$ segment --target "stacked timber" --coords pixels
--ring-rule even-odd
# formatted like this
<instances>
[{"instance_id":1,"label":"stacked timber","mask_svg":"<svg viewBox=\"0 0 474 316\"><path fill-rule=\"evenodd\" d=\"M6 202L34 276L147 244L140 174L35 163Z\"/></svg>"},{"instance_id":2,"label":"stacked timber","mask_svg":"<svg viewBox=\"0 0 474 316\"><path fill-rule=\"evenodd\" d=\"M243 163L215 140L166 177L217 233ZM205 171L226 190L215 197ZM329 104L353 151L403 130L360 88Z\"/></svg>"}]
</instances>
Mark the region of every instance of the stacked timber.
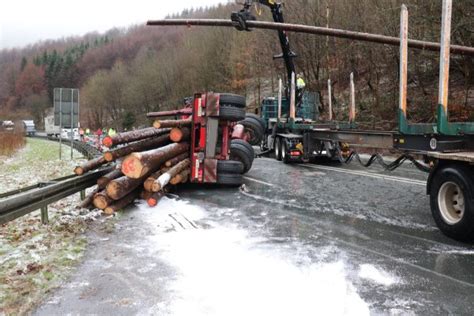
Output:
<instances>
[{"instance_id":1,"label":"stacked timber","mask_svg":"<svg viewBox=\"0 0 474 316\"><path fill-rule=\"evenodd\" d=\"M111 149L99 157L91 160L75 168L74 172L79 175L96 169L106 164L115 164L115 169L98 179L96 189L81 203L81 207L94 207L103 210L104 214L110 215L139 199L145 200L152 207L157 205L160 199L164 196L171 186L188 182L190 173L190 133L191 120L163 120L154 122L154 127L127 132L105 137L102 144Z\"/></svg>"}]
</instances>

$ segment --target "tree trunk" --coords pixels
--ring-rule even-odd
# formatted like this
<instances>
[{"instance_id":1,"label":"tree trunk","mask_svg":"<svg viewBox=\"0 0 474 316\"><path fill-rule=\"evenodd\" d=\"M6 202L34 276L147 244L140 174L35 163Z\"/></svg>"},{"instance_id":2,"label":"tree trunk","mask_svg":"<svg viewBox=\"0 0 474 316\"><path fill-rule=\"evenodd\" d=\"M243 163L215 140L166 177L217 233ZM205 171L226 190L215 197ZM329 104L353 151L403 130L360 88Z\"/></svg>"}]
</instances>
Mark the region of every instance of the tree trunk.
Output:
<instances>
[{"instance_id":1,"label":"tree trunk","mask_svg":"<svg viewBox=\"0 0 474 316\"><path fill-rule=\"evenodd\" d=\"M174 143L163 147L156 149L138 153L133 153L125 158L122 164L122 172L127 176L134 179L137 179L142 177L149 172L157 168L169 159L174 157L189 150L189 143Z\"/></svg>"},{"instance_id":2,"label":"tree trunk","mask_svg":"<svg viewBox=\"0 0 474 316\"><path fill-rule=\"evenodd\" d=\"M95 194L99 192L99 188L97 188L91 192L79 205L79 208L89 208L91 204L92 205Z\"/></svg>"},{"instance_id":3,"label":"tree trunk","mask_svg":"<svg viewBox=\"0 0 474 316\"><path fill-rule=\"evenodd\" d=\"M179 127L177 128L184 127L190 127L192 123L191 119L186 119L182 120L155 120L153 124L153 127L156 128L170 128Z\"/></svg>"},{"instance_id":4,"label":"tree trunk","mask_svg":"<svg viewBox=\"0 0 474 316\"><path fill-rule=\"evenodd\" d=\"M121 144L128 143L148 138L156 136L160 136L169 132L170 130L169 128L157 129L153 127L148 128L127 132L117 134L113 136L106 136L103 140L103 145L110 148L110 147Z\"/></svg>"},{"instance_id":5,"label":"tree trunk","mask_svg":"<svg viewBox=\"0 0 474 316\"><path fill-rule=\"evenodd\" d=\"M187 158L189 158L189 154L186 152L185 152L169 160L164 163L164 166L169 168L175 165L181 161Z\"/></svg>"},{"instance_id":6,"label":"tree trunk","mask_svg":"<svg viewBox=\"0 0 474 316\"><path fill-rule=\"evenodd\" d=\"M147 200L147 204L151 207L155 207L161 199L165 194L164 192L154 192Z\"/></svg>"},{"instance_id":7,"label":"tree trunk","mask_svg":"<svg viewBox=\"0 0 474 316\"><path fill-rule=\"evenodd\" d=\"M190 130L191 129L186 127L182 128L174 127L170 132L170 138L172 142L178 143L187 140L189 140L191 132Z\"/></svg>"},{"instance_id":8,"label":"tree trunk","mask_svg":"<svg viewBox=\"0 0 474 316\"><path fill-rule=\"evenodd\" d=\"M113 203L113 199L112 199L107 195L105 190L94 195L93 202L94 206L99 209L103 210L107 207Z\"/></svg>"},{"instance_id":9,"label":"tree trunk","mask_svg":"<svg viewBox=\"0 0 474 316\"><path fill-rule=\"evenodd\" d=\"M120 169L116 169L101 177L97 180L97 184L99 189L104 189L110 181L122 176L123 175Z\"/></svg>"},{"instance_id":10,"label":"tree trunk","mask_svg":"<svg viewBox=\"0 0 474 316\"><path fill-rule=\"evenodd\" d=\"M135 190L123 198L115 202L106 208L105 207L104 213L107 215L111 215L127 206L132 203L136 199L138 195L138 191L136 190Z\"/></svg>"},{"instance_id":11,"label":"tree trunk","mask_svg":"<svg viewBox=\"0 0 474 316\"><path fill-rule=\"evenodd\" d=\"M179 163L174 166L169 170L163 174L156 180L155 180L153 184L152 189L153 192L157 192L161 190L168 184L170 180L182 171L190 166L190 159L185 159Z\"/></svg>"},{"instance_id":12,"label":"tree trunk","mask_svg":"<svg viewBox=\"0 0 474 316\"><path fill-rule=\"evenodd\" d=\"M103 157L99 157L88 161L82 165L80 166L76 166L74 170L74 173L77 175L82 175L87 172L96 169L107 162Z\"/></svg>"},{"instance_id":13,"label":"tree trunk","mask_svg":"<svg viewBox=\"0 0 474 316\"><path fill-rule=\"evenodd\" d=\"M165 145L169 144L169 136L170 135L166 134L158 137L153 137L129 144L126 146L110 151L104 153L105 160L109 161L113 161L120 157L123 157L130 154L134 152L139 152L153 148L159 147Z\"/></svg>"},{"instance_id":14,"label":"tree trunk","mask_svg":"<svg viewBox=\"0 0 474 316\"><path fill-rule=\"evenodd\" d=\"M133 179L126 176L123 176L113 180L107 185L106 190L107 194L111 199L115 200L119 200L124 197L142 184L144 179L143 178Z\"/></svg>"}]
</instances>

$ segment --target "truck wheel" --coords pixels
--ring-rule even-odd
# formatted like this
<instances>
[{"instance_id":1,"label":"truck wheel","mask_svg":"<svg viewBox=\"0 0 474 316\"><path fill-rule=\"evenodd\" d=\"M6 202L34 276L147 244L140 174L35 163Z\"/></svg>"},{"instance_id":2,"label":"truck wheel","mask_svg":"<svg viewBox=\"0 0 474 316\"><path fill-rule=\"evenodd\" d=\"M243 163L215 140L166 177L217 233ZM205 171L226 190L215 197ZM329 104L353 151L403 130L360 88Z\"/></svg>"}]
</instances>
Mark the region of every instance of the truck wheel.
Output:
<instances>
[{"instance_id":1,"label":"truck wheel","mask_svg":"<svg viewBox=\"0 0 474 316\"><path fill-rule=\"evenodd\" d=\"M282 156L281 151L282 150L281 145L281 141L280 137L276 137L274 143L274 147L275 159L279 161L281 161L282 160Z\"/></svg>"},{"instance_id":2,"label":"truck wheel","mask_svg":"<svg viewBox=\"0 0 474 316\"><path fill-rule=\"evenodd\" d=\"M244 166L241 161L227 160L218 160L217 165L217 173L242 174L244 171Z\"/></svg>"},{"instance_id":3,"label":"truck wheel","mask_svg":"<svg viewBox=\"0 0 474 316\"><path fill-rule=\"evenodd\" d=\"M244 119L245 120L238 122L244 126L245 132L249 137L248 141L250 144L255 146L260 145L263 139L264 130L260 125L260 123L259 123L253 119L248 117Z\"/></svg>"},{"instance_id":4,"label":"truck wheel","mask_svg":"<svg viewBox=\"0 0 474 316\"><path fill-rule=\"evenodd\" d=\"M288 154L287 142L283 139L282 138L281 145L281 154L283 163L287 164L291 162L290 161Z\"/></svg>"},{"instance_id":5,"label":"truck wheel","mask_svg":"<svg viewBox=\"0 0 474 316\"><path fill-rule=\"evenodd\" d=\"M219 102L220 106L228 106L240 108L245 108L246 106L246 98L243 96L234 94L222 93L221 92Z\"/></svg>"},{"instance_id":6,"label":"truck wheel","mask_svg":"<svg viewBox=\"0 0 474 316\"><path fill-rule=\"evenodd\" d=\"M250 118L258 122L261 126L263 130L264 132L266 128L266 126L265 121L259 116L255 114L251 113L246 113L246 118Z\"/></svg>"},{"instance_id":7,"label":"truck wheel","mask_svg":"<svg viewBox=\"0 0 474 316\"><path fill-rule=\"evenodd\" d=\"M245 117L245 110L242 108L237 107L229 105L221 105L219 111L219 117L220 119L234 122L243 120Z\"/></svg>"},{"instance_id":8,"label":"truck wheel","mask_svg":"<svg viewBox=\"0 0 474 316\"><path fill-rule=\"evenodd\" d=\"M474 189L473 180L474 174L473 169L463 165L448 165L438 170L432 177L430 188L430 202L432 214L435 221L440 230L447 236L460 241L469 242L474 240Z\"/></svg>"},{"instance_id":9,"label":"truck wheel","mask_svg":"<svg viewBox=\"0 0 474 316\"><path fill-rule=\"evenodd\" d=\"M233 186L238 186L242 185L243 181L243 178L241 174L229 173L218 173L217 176L217 182L215 182L222 185Z\"/></svg>"},{"instance_id":10,"label":"truck wheel","mask_svg":"<svg viewBox=\"0 0 474 316\"><path fill-rule=\"evenodd\" d=\"M253 163L254 157L254 152L253 148L250 144L245 141L239 139L235 139L231 141L230 148L230 156L231 160L234 160L242 162L244 166L244 173L247 173L251 168Z\"/></svg>"}]
</instances>

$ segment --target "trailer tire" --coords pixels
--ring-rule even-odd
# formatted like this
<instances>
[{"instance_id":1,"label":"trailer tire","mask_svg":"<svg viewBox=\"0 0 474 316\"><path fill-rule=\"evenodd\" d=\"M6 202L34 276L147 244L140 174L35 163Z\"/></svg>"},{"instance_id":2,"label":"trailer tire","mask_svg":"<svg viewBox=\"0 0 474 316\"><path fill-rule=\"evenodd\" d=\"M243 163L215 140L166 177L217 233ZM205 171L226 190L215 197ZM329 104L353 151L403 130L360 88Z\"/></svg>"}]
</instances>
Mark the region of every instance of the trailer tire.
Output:
<instances>
[{"instance_id":1,"label":"trailer tire","mask_svg":"<svg viewBox=\"0 0 474 316\"><path fill-rule=\"evenodd\" d=\"M230 105L221 105L219 109L219 117L221 120L225 120L234 122L243 120L245 117L245 110L242 108L237 107Z\"/></svg>"},{"instance_id":2,"label":"trailer tire","mask_svg":"<svg viewBox=\"0 0 474 316\"><path fill-rule=\"evenodd\" d=\"M247 117L244 119L245 120L238 122L244 126L245 133L249 136L248 142L252 145L255 146L260 145L263 139L264 135L264 130L261 126L259 122L251 118Z\"/></svg>"},{"instance_id":3,"label":"trailer tire","mask_svg":"<svg viewBox=\"0 0 474 316\"><path fill-rule=\"evenodd\" d=\"M430 191L430 203L432 215L439 229L447 236L459 241L466 242L474 241L474 186L473 182L474 172L473 168L466 165L458 164L451 164L440 168L431 176Z\"/></svg>"},{"instance_id":4,"label":"trailer tire","mask_svg":"<svg viewBox=\"0 0 474 316\"><path fill-rule=\"evenodd\" d=\"M246 118L250 118L258 122L261 126L263 131L265 131L266 127L265 121L258 115L256 114L250 113L246 113Z\"/></svg>"},{"instance_id":5,"label":"trailer tire","mask_svg":"<svg viewBox=\"0 0 474 316\"><path fill-rule=\"evenodd\" d=\"M281 151L282 149L281 143L281 139L280 137L276 137L274 143L274 149L275 159L279 161L283 160L282 159Z\"/></svg>"},{"instance_id":6,"label":"trailer tire","mask_svg":"<svg viewBox=\"0 0 474 316\"><path fill-rule=\"evenodd\" d=\"M217 176L217 182L215 182L222 185L231 186L238 186L242 185L243 181L243 177L241 174L229 173L218 173Z\"/></svg>"},{"instance_id":7,"label":"trailer tire","mask_svg":"<svg viewBox=\"0 0 474 316\"><path fill-rule=\"evenodd\" d=\"M240 108L245 108L246 106L246 99L244 96L233 94L225 93L221 93L220 95L219 102L220 106L230 106Z\"/></svg>"},{"instance_id":8,"label":"trailer tire","mask_svg":"<svg viewBox=\"0 0 474 316\"><path fill-rule=\"evenodd\" d=\"M231 160L234 160L242 162L244 169L244 173L247 173L251 168L253 163L254 157L254 152L253 148L250 144L245 141L239 139L235 139L231 141L230 148L230 156Z\"/></svg>"},{"instance_id":9,"label":"trailer tire","mask_svg":"<svg viewBox=\"0 0 474 316\"><path fill-rule=\"evenodd\" d=\"M244 166L242 162L233 160L218 160L217 165L217 173L239 174L243 174L244 170Z\"/></svg>"},{"instance_id":10,"label":"trailer tire","mask_svg":"<svg viewBox=\"0 0 474 316\"><path fill-rule=\"evenodd\" d=\"M290 158L289 160L288 153L287 143L284 138L283 140L282 138L281 147L281 152L282 160L284 164L289 164L290 162Z\"/></svg>"}]
</instances>

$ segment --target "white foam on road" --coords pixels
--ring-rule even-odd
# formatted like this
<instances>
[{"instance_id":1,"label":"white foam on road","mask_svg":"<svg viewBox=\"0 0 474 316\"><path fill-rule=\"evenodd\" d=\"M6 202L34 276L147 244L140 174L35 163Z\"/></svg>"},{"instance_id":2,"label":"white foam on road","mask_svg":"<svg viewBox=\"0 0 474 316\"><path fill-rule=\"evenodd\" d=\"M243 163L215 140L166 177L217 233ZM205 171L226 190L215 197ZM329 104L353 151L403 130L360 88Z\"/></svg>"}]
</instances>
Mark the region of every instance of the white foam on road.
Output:
<instances>
[{"instance_id":1,"label":"white foam on road","mask_svg":"<svg viewBox=\"0 0 474 316\"><path fill-rule=\"evenodd\" d=\"M155 312L172 315L335 315L369 315L369 305L363 301L348 278L349 269L343 261L325 263L315 262L308 257L302 258L296 249L289 247L284 249L261 238L252 238L245 230L221 226L213 223L207 228L190 228L158 233L149 237L150 246L158 256L177 271L164 290L170 295L170 299L157 305ZM166 199L162 201L154 211L151 222L157 224L159 218L167 220L169 214L183 213L186 218L194 220L203 219L204 209L183 202Z\"/></svg>"},{"instance_id":2,"label":"white foam on road","mask_svg":"<svg viewBox=\"0 0 474 316\"><path fill-rule=\"evenodd\" d=\"M358 274L360 278L365 279L377 284L385 286L390 286L394 284L398 283L397 278L384 271L379 269L373 265L369 264L362 264L359 268L359 272Z\"/></svg>"}]
</instances>

